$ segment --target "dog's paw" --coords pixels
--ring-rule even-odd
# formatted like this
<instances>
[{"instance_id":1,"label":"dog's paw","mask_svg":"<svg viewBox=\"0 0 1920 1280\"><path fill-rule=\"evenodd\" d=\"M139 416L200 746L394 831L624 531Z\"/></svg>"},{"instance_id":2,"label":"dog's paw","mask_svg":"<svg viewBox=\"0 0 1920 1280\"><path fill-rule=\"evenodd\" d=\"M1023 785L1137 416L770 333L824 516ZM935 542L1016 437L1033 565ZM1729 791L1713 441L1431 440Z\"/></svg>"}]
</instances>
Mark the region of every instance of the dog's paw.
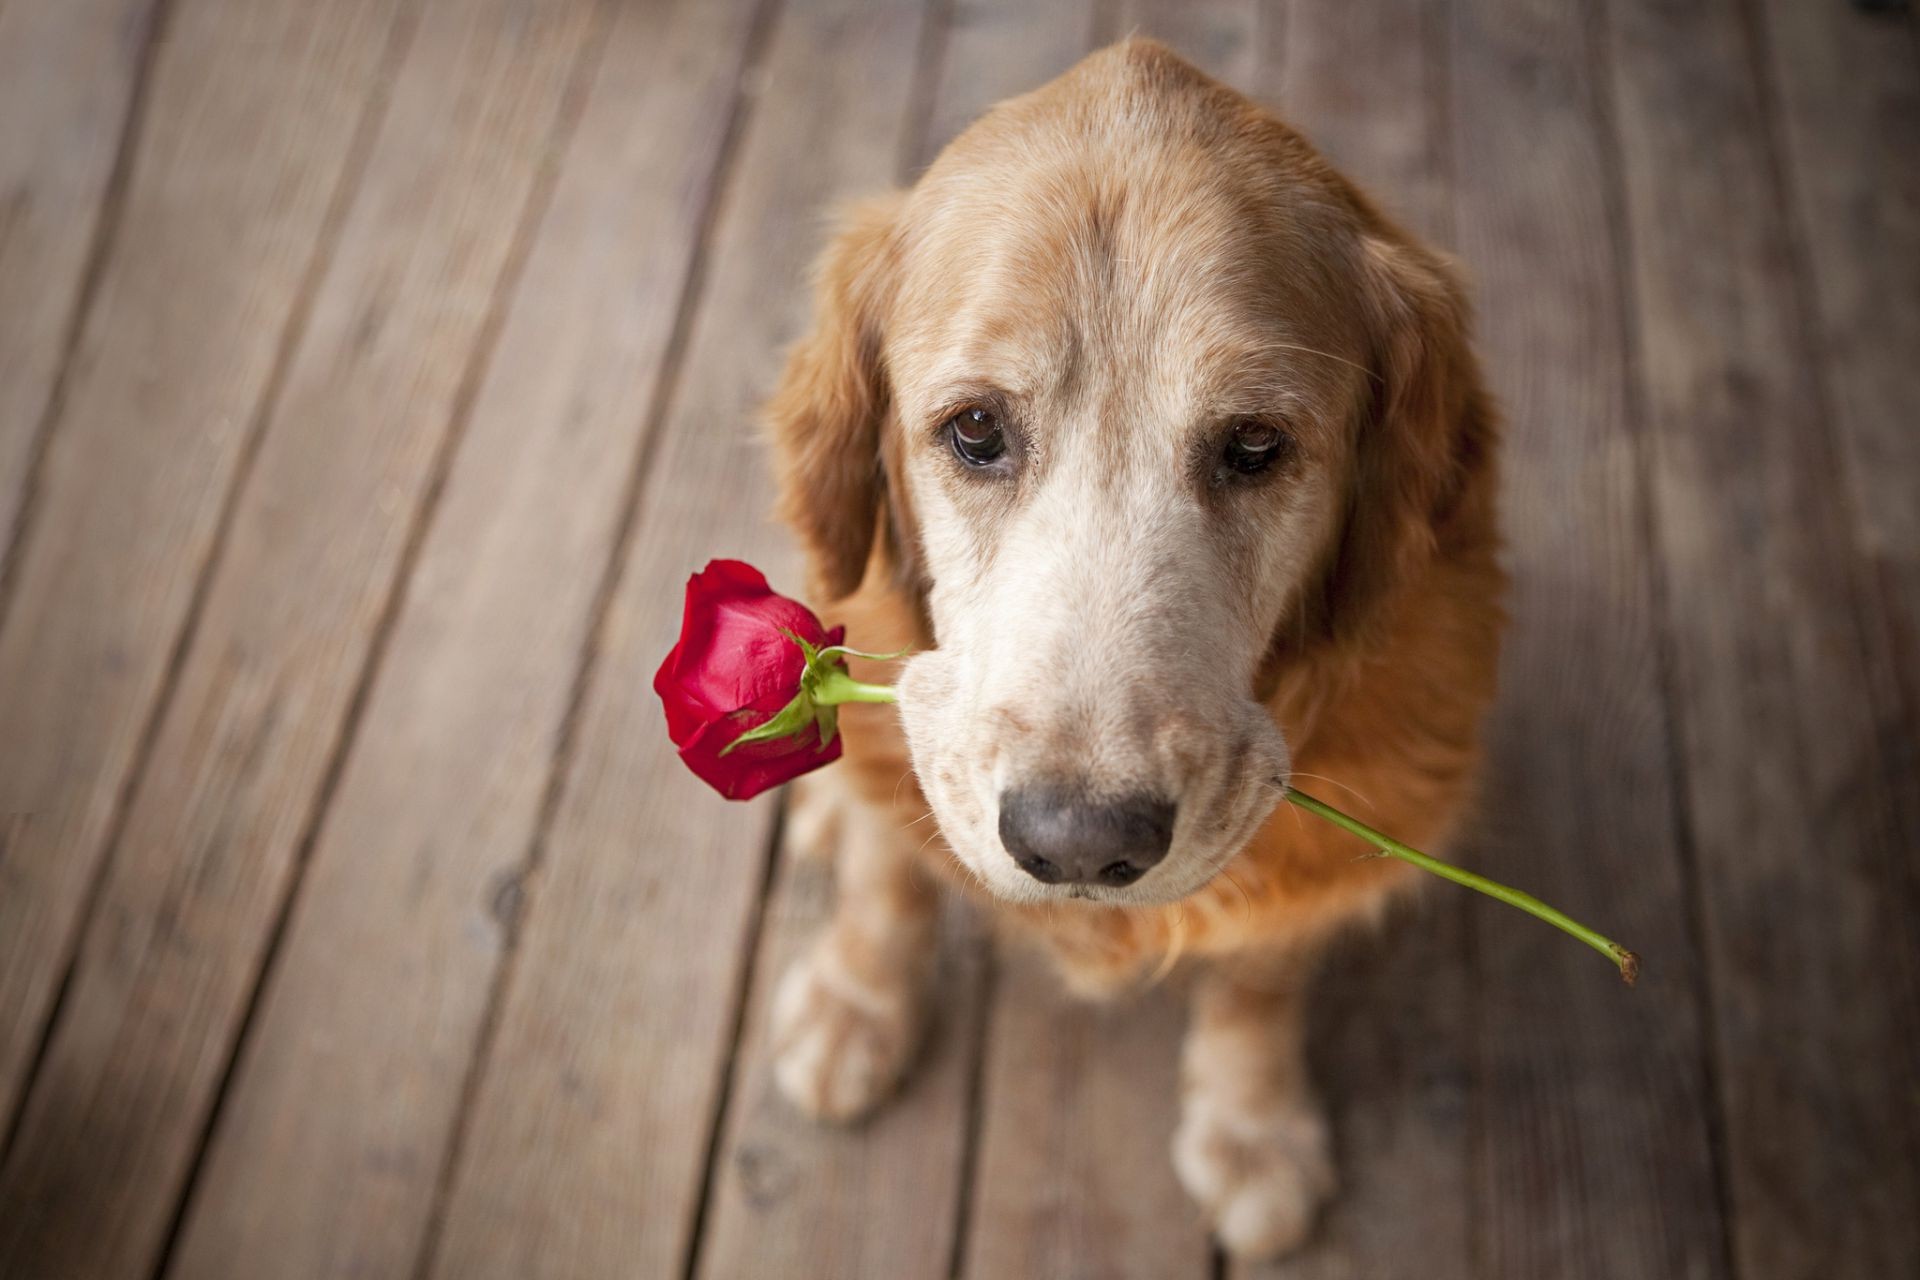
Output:
<instances>
[{"instance_id":1,"label":"dog's paw","mask_svg":"<svg viewBox=\"0 0 1920 1280\"><path fill-rule=\"evenodd\" d=\"M914 983L903 975L897 986L879 990L851 974L836 960L830 936L788 969L777 990L772 1011L774 1075L780 1091L802 1111L817 1119L846 1123L866 1116L894 1090L914 1054L920 1033L922 996Z\"/></svg>"},{"instance_id":2,"label":"dog's paw","mask_svg":"<svg viewBox=\"0 0 1920 1280\"><path fill-rule=\"evenodd\" d=\"M1190 1195L1208 1212L1220 1244L1232 1255L1249 1260L1274 1258L1298 1248L1310 1235L1318 1212L1336 1186L1326 1122L1314 1106L1301 1102L1261 1116L1228 1108L1202 1096L1189 1096L1173 1146L1174 1169Z\"/></svg>"}]
</instances>

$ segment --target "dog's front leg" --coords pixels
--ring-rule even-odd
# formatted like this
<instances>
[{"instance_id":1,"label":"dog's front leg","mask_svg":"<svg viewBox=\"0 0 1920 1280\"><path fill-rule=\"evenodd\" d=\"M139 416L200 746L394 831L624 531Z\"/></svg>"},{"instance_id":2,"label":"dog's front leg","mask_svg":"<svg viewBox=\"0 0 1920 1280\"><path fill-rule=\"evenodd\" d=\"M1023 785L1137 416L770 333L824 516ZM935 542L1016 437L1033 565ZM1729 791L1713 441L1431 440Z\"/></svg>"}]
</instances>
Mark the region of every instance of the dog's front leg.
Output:
<instances>
[{"instance_id":1,"label":"dog's front leg","mask_svg":"<svg viewBox=\"0 0 1920 1280\"><path fill-rule=\"evenodd\" d=\"M1176 1172L1191 1195L1209 1212L1222 1245L1237 1256L1272 1257L1296 1248L1310 1233L1319 1207L1333 1192L1335 1183L1327 1125L1309 1083L1305 1051L1305 998L1314 953L1306 949L1223 958L1198 978L1182 1064L1183 1107L1173 1150Z\"/></svg>"},{"instance_id":2,"label":"dog's front leg","mask_svg":"<svg viewBox=\"0 0 1920 1280\"><path fill-rule=\"evenodd\" d=\"M778 988L772 1011L775 1078L783 1093L806 1113L822 1120L849 1121L866 1115L891 1092L914 1054L922 1029L936 947L937 891L915 864L916 838L895 828L891 814L846 794L821 794L828 789L810 779L808 806L831 804L839 811L824 830L837 838L837 901L832 921L806 954L789 968ZM812 828L818 812L806 815Z\"/></svg>"}]
</instances>

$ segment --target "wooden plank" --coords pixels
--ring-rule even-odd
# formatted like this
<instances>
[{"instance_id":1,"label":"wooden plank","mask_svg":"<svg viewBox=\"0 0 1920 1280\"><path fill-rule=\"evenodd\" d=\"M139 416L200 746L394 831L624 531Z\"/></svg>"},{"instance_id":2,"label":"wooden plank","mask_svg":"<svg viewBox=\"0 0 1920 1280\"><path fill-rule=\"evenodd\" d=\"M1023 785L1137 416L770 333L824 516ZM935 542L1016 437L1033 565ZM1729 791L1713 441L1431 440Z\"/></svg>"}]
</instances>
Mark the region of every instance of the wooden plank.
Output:
<instances>
[{"instance_id":1,"label":"wooden plank","mask_svg":"<svg viewBox=\"0 0 1920 1280\"><path fill-rule=\"evenodd\" d=\"M287 1089L308 1100L309 1127L292 1133L282 1117L271 1149L234 1159L279 1195L297 1200L306 1182L410 1177L409 1198L429 1198L507 934L551 759L562 730L602 575L666 367L684 290L715 186L757 3L679 3L621 7L448 481L322 833L258 1032L259 1051L233 1105L270 1114ZM332 1206L334 1228L408 1259L423 1226L419 1212L344 1225ZM395 1087L421 1101L397 1117L381 1110ZM243 1118L223 1132L223 1142L248 1147ZM363 937L349 958L333 945L342 930Z\"/></svg>"},{"instance_id":2,"label":"wooden plank","mask_svg":"<svg viewBox=\"0 0 1920 1280\"><path fill-rule=\"evenodd\" d=\"M1264 58L1254 74L1257 83L1271 86L1279 115L1302 132L1336 166L1412 230L1440 248L1450 248L1454 241L1447 86L1450 76L1445 4L1439 0L1400 0L1359 6L1335 0L1290 0L1278 55ZM1276 16L1264 18L1264 28L1282 28Z\"/></svg>"},{"instance_id":3,"label":"wooden plank","mask_svg":"<svg viewBox=\"0 0 1920 1280\"><path fill-rule=\"evenodd\" d=\"M1467 896L1435 883L1415 910L1397 911L1378 935L1356 937L1336 951L1315 987L1309 1042L1314 1080L1325 1096L1335 1134L1340 1186L1314 1235L1296 1255L1262 1266L1233 1265L1233 1276L1320 1280L1407 1275L1464 1280L1475 1275L1471 1253L1472 1196L1468 1115L1473 1006L1467 983ZM1259 82L1278 94L1282 116L1306 134L1341 170L1433 242L1451 243L1452 218L1445 94L1447 48L1437 6L1424 0L1358 6L1338 0L1295 0L1286 17L1283 72L1257 71ZM1470 837L1462 856L1473 858Z\"/></svg>"},{"instance_id":4,"label":"wooden plank","mask_svg":"<svg viewBox=\"0 0 1920 1280\"><path fill-rule=\"evenodd\" d=\"M454 1169L443 1232L430 1270L448 1277L678 1275L686 1264L765 864L772 802L724 805L674 761L648 681L678 627L677 605L687 573L713 555L737 554L763 564L776 581L796 581L792 559L765 518L769 486L750 423L775 371L780 346L798 332L808 304L801 271L819 244L820 213L831 200L885 186L898 162L900 136L876 123L903 119L913 90L923 14L911 0L880 4L801 4L779 15L758 100L726 198L683 371L640 502L630 550L598 641L599 652L544 857L529 879L527 913Z\"/></svg>"},{"instance_id":5,"label":"wooden plank","mask_svg":"<svg viewBox=\"0 0 1920 1280\"><path fill-rule=\"evenodd\" d=\"M29 478L36 439L51 409L67 347L82 304L89 261L96 260L112 230L102 206L133 121L129 111L147 54L153 0L73 0L63 4L16 5L0 10L0 297L9 301L0 311L0 566L6 563Z\"/></svg>"},{"instance_id":6,"label":"wooden plank","mask_svg":"<svg viewBox=\"0 0 1920 1280\"><path fill-rule=\"evenodd\" d=\"M1920 1069L1920 981L1899 867L1906 853L1887 783L1897 765L1881 751L1882 716L1870 672L1890 663L1856 593L1845 487L1794 277L1794 254L1739 4L1614 6L1609 30L1622 148L1661 563L1665 569L1686 795L1697 854L1717 1033L1736 1259L1743 1277L1896 1275L1920 1262L1920 1111L1912 1103ZM1905 475L1909 495L1920 480L1920 452Z\"/></svg>"},{"instance_id":7,"label":"wooden plank","mask_svg":"<svg viewBox=\"0 0 1920 1280\"><path fill-rule=\"evenodd\" d=\"M1619 272L1594 94L1594 59L1580 14L1550 0L1463 0L1457 5L1452 79L1460 249L1480 279L1481 346L1507 410L1505 505L1515 592L1489 760L1481 867L1623 937L1647 959L1639 989L1629 990L1567 937L1484 901L1473 907L1477 1036L1473 1103L1476 1276L1718 1276L1726 1273L1713 1176L1695 967L1674 818L1672 755L1659 688L1658 637L1634 428L1626 399Z\"/></svg>"},{"instance_id":8,"label":"wooden plank","mask_svg":"<svg viewBox=\"0 0 1920 1280\"><path fill-rule=\"evenodd\" d=\"M972 1117L970 1091L981 1027L987 943L964 907L950 910L944 923L937 1006L928 1040L903 1089L871 1122L851 1131L821 1126L799 1115L773 1087L766 1018L773 985L826 921L831 898L820 873L787 866L772 892L741 1041L725 1130L716 1151L708 1226L701 1241L700 1275L711 1277L799 1274L945 1277L955 1245ZM939 85L913 167L922 167L970 120L1002 98L1045 82L1085 53L1092 13L1080 5L1030 5L991 0L964 4L951 14L940 65L927 74Z\"/></svg>"},{"instance_id":9,"label":"wooden plank","mask_svg":"<svg viewBox=\"0 0 1920 1280\"><path fill-rule=\"evenodd\" d=\"M1763 0L1756 18L1778 158L1785 172L1803 292L1814 314L1817 367L1848 482L1856 540L1865 560L1866 596L1879 616L1892 665L1869 664L1883 720L1881 748L1891 763L1890 778L1908 854L1902 861L1909 912L1920 907L1920 785L1920 504L1913 500L1920 469L1920 433L1914 430L1914 406L1920 393L1920 309L1897 301L1920 296L1920 73L1920 18L1897 12L1866 13L1849 6L1800 5Z\"/></svg>"},{"instance_id":10,"label":"wooden plank","mask_svg":"<svg viewBox=\"0 0 1920 1280\"><path fill-rule=\"evenodd\" d=\"M937 1007L928 1039L899 1094L857 1129L821 1124L800 1114L774 1087L767 1022L769 1001L781 976L827 924L833 893L824 866L787 862L773 893L738 1058L741 1076L733 1090L728 1129L717 1154L713 1210L701 1253L700 1275L713 1278L781 1275L945 1277L953 1253L968 1136L970 1071L980 1026L985 941L965 911L949 911L944 924Z\"/></svg>"},{"instance_id":11,"label":"wooden plank","mask_svg":"<svg viewBox=\"0 0 1920 1280\"><path fill-rule=\"evenodd\" d=\"M1286 5L1262 4L1257 0L1122 0L1118 6L1118 36L1135 34L1160 40L1208 74L1246 92L1261 96L1263 90L1257 83L1263 66L1277 70L1279 43L1286 16Z\"/></svg>"},{"instance_id":12,"label":"wooden plank","mask_svg":"<svg viewBox=\"0 0 1920 1280\"><path fill-rule=\"evenodd\" d=\"M525 168L565 156L563 173L490 366L306 879L301 898L188 1218L175 1270L188 1275L246 1274L271 1253L277 1275L403 1274L413 1266L426 1232L442 1160L511 920L517 878L542 805L546 772L569 702L605 559L624 506L651 389L660 376L708 198L754 4L621 7L570 148L529 135ZM597 44L593 5L575 5L528 29L506 11L502 42L473 60L475 84L493 83L510 100L530 97L520 74L553 81L533 102L550 116L564 86L556 76ZM421 35L458 51L477 14L453 5ZM455 100L497 157L504 130ZM423 88L457 82L461 67L421 68Z\"/></svg>"},{"instance_id":13,"label":"wooden plank","mask_svg":"<svg viewBox=\"0 0 1920 1280\"><path fill-rule=\"evenodd\" d=\"M1357 935L1337 946L1315 986L1308 1040L1312 1074L1327 1106L1335 1137L1339 1186L1311 1238L1294 1255L1258 1266L1231 1262L1229 1274L1242 1280L1361 1280L1383 1276L1416 1275L1437 1280L1478 1280L1471 1256L1474 1206L1470 1182L1471 1004L1466 990L1464 904L1438 886L1414 909L1395 910L1379 935Z\"/></svg>"},{"instance_id":14,"label":"wooden plank","mask_svg":"<svg viewBox=\"0 0 1920 1280\"><path fill-rule=\"evenodd\" d=\"M33 1273L145 1276L171 1220L343 726L407 553L411 529L448 444L467 377L547 154L573 68L590 30L591 5L549 6L534 20L512 0L491 6L443 5L414 38L355 204L232 521L232 531L141 780L16 1144L0 1177L0 1197L37 1207L32 1222L5 1246ZM296 1270L289 1232L277 1265ZM251 1272L261 1255L239 1253L230 1261Z\"/></svg>"},{"instance_id":15,"label":"wooden plank","mask_svg":"<svg viewBox=\"0 0 1920 1280\"><path fill-rule=\"evenodd\" d=\"M1185 1022L1184 1003L1172 989L1160 988L1109 1003L1089 1003L1066 994L1040 956L1019 950L1004 959L989 1024L980 1143L963 1275L985 1280L1011 1276L1108 1277L1147 1280L1208 1276L1212 1264L1207 1222L1175 1179L1169 1155L1178 1109L1178 1055Z\"/></svg>"},{"instance_id":16,"label":"wooden plank","mask_svg":"<svg viewBox=\"0 0 1920 1280\"><path fill-rule=\"evenodd\" d=\"M313 268L328 244L329 210L357 169L352 156L393 43L395 0L354 0L322 8L297 0L247 5L244 19L221 3L184 0L160 51L122 218L127 232L105 266L39 482L39 511L0 636L0 812L9 818L0 864L0 1114L11 1115L70 949L79 914L215 534L221 509Z\"/></svg>"},{"instance_id":17,"label":"wooden plank","mask_svg":"<svg viewBox=\"0 0 1920 1280\"><path fill-rule=\"evenodd\" d=\"M1059 74L1088 51L1095 27L1095 0L1078 0L1040 5L1022 4L1014 0L952 0L945 39L946 51L939 89L927 131L918 148L919 164L924 165L986 109L1005 98L1034 89Z\"/></svg>"}]
</instances>

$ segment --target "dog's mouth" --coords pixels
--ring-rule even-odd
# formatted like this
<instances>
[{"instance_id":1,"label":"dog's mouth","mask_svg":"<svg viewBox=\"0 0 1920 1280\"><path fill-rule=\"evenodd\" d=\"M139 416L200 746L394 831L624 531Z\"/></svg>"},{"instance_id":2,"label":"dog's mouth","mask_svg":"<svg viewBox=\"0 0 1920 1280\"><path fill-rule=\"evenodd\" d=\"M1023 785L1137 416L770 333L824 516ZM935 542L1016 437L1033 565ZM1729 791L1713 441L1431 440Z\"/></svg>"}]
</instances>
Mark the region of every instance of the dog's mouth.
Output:
<instances>
[{"instance_id":1,"label":"dog's mouth","mask_svg":"<svg viewBox=\"0 0 1920 1280\"><path fill-rule=\"evenodd\" d=\"M1291 760L1283 737L1265 706L1243 695L1187 689L1188 701L1143 702L1137 689L1115 690L1117 713L1093 725L1069 718L1050 721L1044 696L1016 702L1017 716L994 711L963 681L964 668L951 650L934 649L907 662L898 685L901 719L923 793L954 857L991 895L1010 902L1128 906L1168 905L1202 890L1228 866L1280 801Z\"/></svg>"}]
</instances>

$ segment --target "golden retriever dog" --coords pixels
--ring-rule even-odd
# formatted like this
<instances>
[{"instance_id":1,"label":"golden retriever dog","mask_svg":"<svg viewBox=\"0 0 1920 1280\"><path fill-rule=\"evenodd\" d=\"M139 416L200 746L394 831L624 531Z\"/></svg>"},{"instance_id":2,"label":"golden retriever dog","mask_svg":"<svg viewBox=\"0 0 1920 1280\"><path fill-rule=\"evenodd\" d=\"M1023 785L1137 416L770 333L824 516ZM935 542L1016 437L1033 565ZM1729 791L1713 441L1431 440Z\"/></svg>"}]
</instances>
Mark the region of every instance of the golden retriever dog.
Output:
<instances>
[{"instance_id":1,"label":"golden retriever dog","mask_svg":"<svg viewBox=\"0 0 1920 1280\"><path fill-rule=\"evenodd\" d=\"M1131 40L1093 55L1048 86L995 107L951 144L912 188L856 207L821 262L813 326L792 352L768 411L786 516L808 550L814 603L858 648L915 655L859 674L899 680L899 706L845 708L846 762L806 783L792 814L796 844L828 845L837 867L838 905L823 938L784 978L773 1005L780 1088L812 1115L850 1120L880 1103L910 1063L929 1000L938 878L968 890L1048 951L1076 991L1117 993L1183 960L1195 971L1174 1167L1232 1252L1268 1256L1300 1244L1335 1184L1326 1125L1305 1070L1302 1000L1315 957L1338 931L1378 917L1412 874L1329 825L1276 807L1291 776L1329 778L1373 825L1443 851L1470 795L1480 719L1493 691L1504 579L1497 562L1494 417L1469 345L1462 289L1448 263L1390 222L1288 126L1151 41Z\"/></svg>"}]
</instances>

